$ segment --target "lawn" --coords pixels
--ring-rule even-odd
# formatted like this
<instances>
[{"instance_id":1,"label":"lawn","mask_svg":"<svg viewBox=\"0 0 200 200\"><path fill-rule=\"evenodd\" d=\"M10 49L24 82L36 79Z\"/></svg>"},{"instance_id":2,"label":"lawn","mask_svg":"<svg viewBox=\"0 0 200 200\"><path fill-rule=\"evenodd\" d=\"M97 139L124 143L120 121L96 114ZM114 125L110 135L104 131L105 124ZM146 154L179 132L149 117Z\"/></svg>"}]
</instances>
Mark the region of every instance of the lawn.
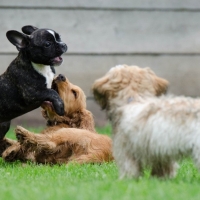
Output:
<instances>
[{"instance_id":1,"label":"lawn","mask_svg":"<svg viewBox=\"0 0 200 200\"><path fill-rule=\"evenodd\" d=\"M0 190L0 199L3 200L56 200L113 200L127 200L131 199L142 200L200 200L200 174L194 166L191 160L185 160L181 162L177 177L170 180L160 180L156 178L150 178L148 169L145 171L145 175L137 180L118 180L118 171L114 162L100 165L93 165L89 164L85 165L65 165L57 166L59 165L52 166L36 165L32 163L23 164L19 162L11 163L6 163L0 159L0 179L1 183ZM97 130L102 133L110 133L110 127L109 126ZM8 137L14 138L13 129L8 133Z\"/></svg>"}]
</instances>

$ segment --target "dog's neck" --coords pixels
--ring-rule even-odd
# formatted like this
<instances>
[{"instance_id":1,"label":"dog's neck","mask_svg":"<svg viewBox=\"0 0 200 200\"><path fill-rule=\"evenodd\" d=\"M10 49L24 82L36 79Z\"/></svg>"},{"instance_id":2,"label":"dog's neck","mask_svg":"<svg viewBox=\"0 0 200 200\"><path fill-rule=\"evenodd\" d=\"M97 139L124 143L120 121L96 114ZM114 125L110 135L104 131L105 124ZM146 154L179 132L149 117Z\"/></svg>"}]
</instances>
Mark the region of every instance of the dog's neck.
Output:
<instances>
[{"instance_id":1,"label":"dog's neck","mask_svg":"<svg viewBox=\"0 0 200 200\"><path fill-rule=\"evenodd\" d=\"M128 104L134 101L134 97L130 96L132 97L128 97L127 101L127 105Z\"/></svg>"},{"instance_id":2,"label":"dog's neck","mask_svg":"<svg viewBox=\"0 0 200 200\"><path fill-rule=\"evenodd\" d=\"M129 100L126 98L121 98L115 97L117 98L110 99L106 108L107 118L108 116L108 118L111 122L112 124L113 122L116 123L113 120L117 118L115 117L120 115L118 114L122 106L127 105L127 104Z\"/></svg>"},{"instance_id":3,"label":"dog's neck","mask_svg":"<svg viewBox=\"0 0 200 200\"><path fill-rule=\"evenodd\" d=\"M35 70L46 78L46 82L47 88L51 88L52 83L54 76L54 72L50 66L45 65L41 64L37 64L33 62L31 62L32 65Z\"/></svg>"},{"instance_id":4,"label":"dog's neck","mask_svg":"<svg viewBox=\"0 0 200 200\"><path fill-rule=\"evenodd\" d=\"M139 96L138 98L138 96L133 94L133 95L128 96L123 94L117 94L117 96L107 101L109 102L108 105L107 111L108 110L116 110L118 108L128 104L133 103L136 101L138 101Z\"/></svg>"},{"instance_id":5,"label":"dog's neck","mask_svg":"<svg viewBox=\"0 0 200 200\"><path fill-rule=\"evenodd\" d=\"M117 124L119 119L120 119L123 108L123 106L134 103L144 101L145 97L145 95L143 96L138 94L134 94L134 93L129 96L122 94L118 93L118 95L116 97L109 100L108 99L108 104L106 108L106 111L108 119L112 122L111 123ZM117 116L120 116L118 120ZM151 94L150 96L152 96Z\"/></svg>"}]
</instances>

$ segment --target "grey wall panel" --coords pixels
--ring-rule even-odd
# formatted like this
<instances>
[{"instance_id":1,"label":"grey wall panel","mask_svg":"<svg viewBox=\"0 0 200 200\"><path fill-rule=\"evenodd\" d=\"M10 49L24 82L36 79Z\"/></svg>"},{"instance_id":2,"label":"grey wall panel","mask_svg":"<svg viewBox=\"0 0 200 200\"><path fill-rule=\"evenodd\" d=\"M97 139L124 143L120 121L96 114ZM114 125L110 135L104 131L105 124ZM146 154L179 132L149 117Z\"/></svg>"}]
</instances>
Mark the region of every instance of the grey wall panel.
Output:
<instances>
[{"instance_id":1,"label":"grey wall panel","mask_svg":"<svg viewBox=\"0 0 200 200\"><path fill-rule=\"evenodd\" d=\"M112 67L119 64L137 65L141 67L149 67L153 69L156 74L162 77L167 79L170 83L169 93L173 93L177 95L186 95L195 97L200 96L200 56L76 56L64 55L64 63L60 66L56 68L57 74L61 73L67 76L70 81L75 84L79 85L84 91L88 97L92 97L91 88L94 81L98 78L102 76ZM13 55L0 55L1 64L0 73L3 73L8 65L15 56Z\"/></svg>"},{"instance_id":2,"label":"grey wall panel","mask_svg":"<svg viewBox=\"0 0 200 200\"><path fill-rule=\"evenodd\" d=\"M122 0L83 0L79 1L75 0L41 0L28 1L26 0L1 0L0 2L0 6L21 7L36 7L41 8L39 7L50 8L55 8L59 7L64 8L80 8L78 7L87 8L118 8L122 9L129 8L164 8L164 9L168 8L172 9L173 8L182 8L180 9L187 8L191 8L193 9L200 8L200 2L197 0Z\"/></svg>"},{"instance_id":3,"label":"grey wall panel","mask_svg":"<svg viewBox=\"0 0 200 200\"><path fill-rule=\"evenodd\" d=\"M167 12L157 11L153 12L139 11L109 11L63 10L53 10L21 9L0 9L0 18L5 20L0 20L0 41L0 53L16 52L14 46L9 43L5 35L7 31L13 29L20 30L23 25L31 24L40 27L46 27L54 29L61 34L63 41L67 43L69 48L69 53L80 54L91 54L128 53L146 54L151 53L163 54L183 53L190 54L195 53L200 54L200 12Z\"/></svg>"}]
</instances>

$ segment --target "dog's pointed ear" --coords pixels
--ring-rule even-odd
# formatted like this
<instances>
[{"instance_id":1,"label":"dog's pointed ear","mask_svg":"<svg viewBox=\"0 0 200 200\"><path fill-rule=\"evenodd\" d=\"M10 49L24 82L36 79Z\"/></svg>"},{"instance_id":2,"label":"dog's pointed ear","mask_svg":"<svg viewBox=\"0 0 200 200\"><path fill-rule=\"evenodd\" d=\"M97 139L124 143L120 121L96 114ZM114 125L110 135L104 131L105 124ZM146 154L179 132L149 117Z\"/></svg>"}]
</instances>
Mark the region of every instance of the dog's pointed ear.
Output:
<instances>
[{"instance_id":1,"label":"dog's pointed ear","mask_svg":"<svg viewBox=\"0 0 200 200\"><path fill-rule=\"evenodd\" d=\"M33 32L39 28L29 25L27 25L22 27L22 32L28 35L31 35L32 33Z\"/></svg>"},{"instance_id":2,"label":"dog's pointed ear","mask_svg":"<svg viewBox=\"0 0 200 200\"><path fill-rule=\"evenodd\" d=\"M22 49L28 46L29 42L29 38L26 34L25 36L24 34L14 30L11 30L7 32L6 35L8 39L13 45L17 47L18 50Z\"/></svg>"}]
</instances>

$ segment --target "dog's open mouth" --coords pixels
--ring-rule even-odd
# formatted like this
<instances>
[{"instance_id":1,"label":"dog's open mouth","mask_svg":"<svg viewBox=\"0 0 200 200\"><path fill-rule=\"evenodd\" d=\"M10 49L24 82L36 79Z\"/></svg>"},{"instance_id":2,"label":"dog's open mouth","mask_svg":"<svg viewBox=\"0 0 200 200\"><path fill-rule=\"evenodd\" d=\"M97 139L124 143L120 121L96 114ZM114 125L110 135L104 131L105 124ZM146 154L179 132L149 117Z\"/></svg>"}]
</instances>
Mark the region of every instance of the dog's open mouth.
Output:
<instances>
[{"instance_id":1,"label":"dog's open mouth","mask_svg":"<svg viewBox=\"0 0 200 200\"><path fill-rule=\"evenodd\" d=\"M48 101L44 101L41 106L43 109L51 108L53 111L54 109L52 102Z\"/></svg>"},{"instance_id":2,"label":"dog's open mouth","mask_svg":"<svg viewBox=\"0 0 200 200\"><path fill-rule=\"evenodd\" d=\"M63 60L61 56L60 56L53 58L51 61L52 65L54 66L58 66L62 64Z\"/></svg>"}]
</instances>

